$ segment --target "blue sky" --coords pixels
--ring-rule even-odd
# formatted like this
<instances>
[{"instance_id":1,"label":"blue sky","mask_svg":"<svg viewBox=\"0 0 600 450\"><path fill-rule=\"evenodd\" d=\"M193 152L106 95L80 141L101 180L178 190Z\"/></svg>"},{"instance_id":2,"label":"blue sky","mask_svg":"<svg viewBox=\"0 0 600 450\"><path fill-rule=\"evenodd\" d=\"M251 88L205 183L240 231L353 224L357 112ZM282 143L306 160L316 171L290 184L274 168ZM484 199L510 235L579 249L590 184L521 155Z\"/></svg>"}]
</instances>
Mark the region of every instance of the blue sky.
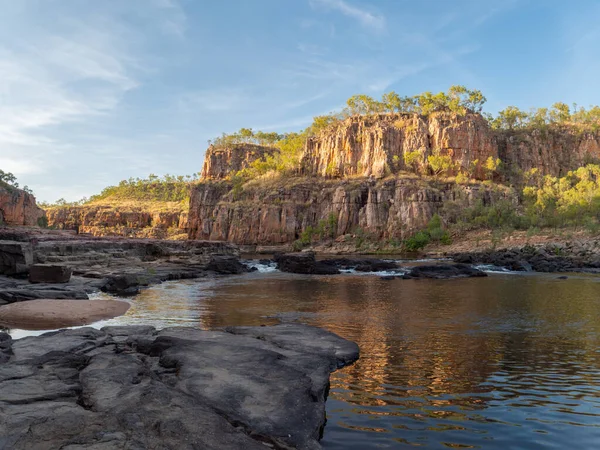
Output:
<instances>
[{"instance_id":1,"label":"blue sky","mask_svg":"<svg viewBox=\"0 0 600 450\"><path fill-rule=\"evenodd\" d=\"M341 108L348 97L359 92L375 96L390 90L409 96L426 90L440 91L455 83L482 90L489 100L485 109L494 113L510 104L520 107L547 106L556 101L586 105L600 103L600 2L596 0L563 1L543 0L426 0L421 2L398 0L101 0L0 0L0 169L12 172L42 200L53 201L61 197L72 201L98 192L104 187L125 178L158 174L189 174L200 171L208 138L244 127L285 132L304 128L314 116Z\"/></svg>"}]
</instances>

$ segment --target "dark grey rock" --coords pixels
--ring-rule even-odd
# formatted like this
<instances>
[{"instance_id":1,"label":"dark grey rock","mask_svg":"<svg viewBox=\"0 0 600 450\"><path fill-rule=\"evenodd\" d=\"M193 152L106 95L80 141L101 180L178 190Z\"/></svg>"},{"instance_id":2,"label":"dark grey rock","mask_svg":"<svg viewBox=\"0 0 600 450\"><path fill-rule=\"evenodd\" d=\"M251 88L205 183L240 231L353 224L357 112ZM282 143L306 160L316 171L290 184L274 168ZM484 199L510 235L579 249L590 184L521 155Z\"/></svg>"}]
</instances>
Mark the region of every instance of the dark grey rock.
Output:
<instances>
[{"instance_id":1,"label":"dark grey rock","mask_svg":"<svg viewBox=\"0 0 600 450\"><path fill-rule=\"evenodd\" d=\"M5 240L0 242L0 274L11 275L18 275L27 274L29 268L33 262L33 251L31 246L29 243Z\"/></svg>"},{"instance_id":2,"label":"dark grey rock","mask_svg":"<svg viewBox=\"0 0 600 450\"><path fill-rule=\"evenodd\" d=\"M322 261L316 261L314 253L310 252L304 252L300 253L287 253L275 255L275 259L278 269L284 272L303 274L318 274L322 275L339 274L340 272L337 268Z\"/></svg>"},{"instance_id":3,"label":"dark grey rock","mask_svg":"<svg viewBox=\"0 0 600 450\"><path fill-rule=\"evenodd\" d=\"M206 269L217 273L224 274L240 274L248 271L247 267L240 262L239 258L235 256L225 255L216 255L211 257Z\"/></svg>"},{"instance_id":4,"label":"dark grey rock","mask_svg":"<svg viewBox=\"0 0 600 450\"><path fill-rule=\"evenodd\" d=\"M487 277L486 273L465 264L441 264L437 265L429 265L417 266L412 269L402 277L406 279L446 279L453 278L476 277Z\"/></svg>"},{"instance_id":5,"label":"dark grey rock","mask_svg":"<svg viewBox=\"0 0 600 450\"><path fill-rule=\"evenodd\" d=\"M325 418L325 406L330 372L358 359L358 346L324 330L297 324L284 324L273 327L252 327L232 328L225 331L203 331L193 328L171 328L158 332L150 327L108 327L102 330L80 328L12 341L0 332L0 346L5 342L9 352L0 365L0 448L21 449L251 449L280 448L317 449Z\"/></svg>"},{"instance_id":6,"label":"dark grey rock","mask_svg":"<svg viewBox=\"0 0 600 450\"><path fill-rule=\"evenodd\" d=\"M33 264L29 270L29 281L32 283L68 283L72 274L72 269L63 265L51 264Z\"/></svg>"},{"instance_id":7,"label":"dark grey rock","mask_svg":"<svg viewBox=\"0 0 600 450\"><path fill-rule=\"evenodd\" d=\"M370 258L362 258L358 259L354 258L332 258L321 261L323 264L335 267L338 269L349 270L355 270L359 272L377 272L382 271L395 270L399 268L398 264L393 261L388 261L380 259Z\"/></svg>"},{"instance_id":8,"label":"dark grey rock","mask_svg":"<svg viewBox=\"0 0 600 450\"><path fill-rule=\"evenodd\" d=\"M124 274L120 275L113 275L108 278L106 282L101 288L102 291L116 295L125 296L135 295L139 293L139 288L141 283L139 277L134 274Z\"/></svg>"}]
</instances>

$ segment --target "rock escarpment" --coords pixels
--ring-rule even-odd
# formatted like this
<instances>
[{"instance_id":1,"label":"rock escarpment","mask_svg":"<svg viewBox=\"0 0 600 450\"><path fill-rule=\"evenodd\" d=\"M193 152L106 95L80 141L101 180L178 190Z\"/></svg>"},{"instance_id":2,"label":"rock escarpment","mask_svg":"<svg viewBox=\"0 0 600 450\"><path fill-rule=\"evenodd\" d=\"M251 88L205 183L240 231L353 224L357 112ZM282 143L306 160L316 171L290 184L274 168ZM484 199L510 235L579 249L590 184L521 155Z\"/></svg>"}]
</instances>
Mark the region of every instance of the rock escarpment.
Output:
<instances>
[{"instance_id":1,"label":"rock escarpment","mask_svg":"<svg viewBox=\"0 0 600 450\"><path fill-rule=\"evenodd\" d=\"M0 441L3 448L20 449L121 449L144 448L181 449L317 449L325 421L325 407L330 373L358 359L358 346L324 330L301 325L286 324L273 327L241 327L218 331L205 331L189 328L169 328L158 331L151 327L141 326L73 329L12 341L6 333L0 333Z\"/></svg>"},{"instance_id":2,"label":"rock escarpment","mask_svg":"<svg viewBox=\"0 0 600 450\"><path fill-rule=\"evenodd\" d=\"M468 172L476 179L483 179L485 175L483 165L489 157L497 158L498 154L495 138L484 118L477 114L469 114L464 117L447 114L434 114L428 117L412 114L381 114L370 116L353 116L339 123L307 141L302 159L302 173L309 175L337 177L352 176L373 176L378 178L401 171L420 173L427 173L427 157L437 154L450 156L460 169ZM405 156L410 152L418 152L416 159L407 163Z\"/></svg>"},{"instance_id":3,"label":"rock escarpment","mask_svg":"<svg viewBox=\"0 0 600 450\"><path fill-rule=\"evenodd\" d=\"M572 127L563 126L537 130L520 130L497 133L498 157L507 164L512 176L518 179L525 172L536 169L539 176L549 175L557 177L564 176L570 171L589 163L598 163L600 159L600 133L582 132Z\"/></svg>"},{"instance_id":4,"label":"rock escarpment","mask_svg":"<svg viewBox=\"0 0 600 450\"><path fill-rule=\"evenodd\" d=\"M262 146L253 144L234 144L227 147L214 146L210 146L206 151L204 164L202 169L201 178L206 179L220 180L248 167L253 162L279 151L279 150L273 147Z\"/></svg>"},{"instance_id":5,"label":"rock escarpment","mask_svg":"<svg viewBox=\"0 0 600 450\"><path fill-rule=\"evenodd\" d=\"M501 199L517 200L510 190L495 190L483 184L463 185L411 178L395 178L376 181L367 179L331 180L320 178L297 178L273 183L247 185L241 193L232 192L232 185L229 181L199 183L193 191L190 202L190 238L228 241L240 244L259 245L290 243L298 239L301 233L309 227L317 228L323 221L335 222L332 238L358 232L367 233L376 238L389 238L402 237L425 226L434 214L450 203L455 204L457 208L473 206L479 202L490 204Z\"/></svg>"},{"instance_id":6,"label":"rock escarpment","mask_svg":"<svg viewBox=\"0 0 600 450\"><path fill-rule=\"evenodd\" d=\"M549 126L544 129L498 131L491 129L487 121L479 114L468 114L464 116L448 113L435 113L429 116L422 116L415 114L384 114L368 116L353 116L308 139L302 158L302 174L333 177L357 176L373 176L378 178L403 171L428 174L427 157L438 154L449 156L455 166L453 172L462 171L475 179L483 180L490 177L483 166L488 158L500 158L505 167L504 171L495 175L496 180L515 182L525 172L536 167L540 175L561 176L589 162L600 160L600 132L582 132L574 127L564 126ZM416 159L407 161L406 154L417 151Z\"/></svg>"},{"instance_id":7,"label":"rock escarpment","mask_svg":"<svg viewBox=\"0 0 600 450\"><path fill-rule=\"evenodd\" d=\"M589 162L600 160L600 133L582 133L571 127L549 127L545 130L495 131L480 114L459 115L448 113L435 113L428 116L413 114L385 114L350 117L329 127L306 141L299 168L295 176L272 180L258 179L241 186L228 181L227 177L243 167L242 161L253 161L262 156L253 150L245 157L238 153L244 150L243 146L217 154L209 148L202 182L192 188L189 215L189 237L193 239L227 240L241 244L268 245L291 243L310 227L317 228L322 221L331 219L335 223L334 238L358 230L375 238L401 238L425 226L432 216L449 206L455 209L467 208L477 204L490 205L500 200L508 200L518 206L520 190L474 182L467 184L447 183L434 179L429 157L442 156L452 162L445 175L464 173L472 180L492 180L507 185L520 185L527 171L537 168L537 176L560 176ZM492 171L484 164L490 159L503 161L501 170Z\"/></svg>"},{"instance_id":8,"label":"rock escarpment","mask_svg":"<svg viewBox=\"0 0 600 450\"><path fill-rule=\"evenodd\" d=\"M44 211L36 205L36 201L34 196L22 190L0 183L0 225L14 225L37 226L39 220L44 217Z\"/></svg>"},{"instance_id":9,"label":"rock escarpment","mask_svg":"<svg viewBox=\"0 0 600 450\"><path fill-rule=\"evenodd\" d=\"M136 238L178 239L185 239L187 235L187 220L188 214L187 207L174 202L163 205L144 204L143 201L136 205L129 204L99 205L89 205L49 208L46 212L49 226L56 229L73 230L95 236L122 236Z\"/></svg>"}]
</instances>

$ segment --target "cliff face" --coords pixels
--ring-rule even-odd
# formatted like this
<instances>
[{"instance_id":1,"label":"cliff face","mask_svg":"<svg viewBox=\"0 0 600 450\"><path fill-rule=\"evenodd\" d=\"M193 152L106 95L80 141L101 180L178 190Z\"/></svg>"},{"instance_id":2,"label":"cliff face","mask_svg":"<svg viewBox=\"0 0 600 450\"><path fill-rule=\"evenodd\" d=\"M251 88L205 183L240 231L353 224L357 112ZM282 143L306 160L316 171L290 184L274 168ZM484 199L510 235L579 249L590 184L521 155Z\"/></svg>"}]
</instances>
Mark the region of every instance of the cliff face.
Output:
<instances>
[{"instance_id":1,"label":"cliff face","mask_svg":"<svg viewBox=\"0 0 600 450\"><path fill-rule=\"evenodd\" d=\"M247 167L256 160L272 154L279 151L275 148L250 144L236 144L226 148L211 146L206 150L205 159L201 175L201 179L211 179L218 180L223 179Z\"/></svg>"},{"instance_id":2,"label":"cliff face","mask_svg":"<svg viewBox=\"0 0 600 450\"><path fill-rule=\"evenodd\" d=\"M137 206L91 205L49 208L47 212L48 225L58 229L77 230L81 233L88 233L95 236L120 236L158 238L162 239L169 238L187 238L187 210L180 206L173 207L165 211L159 211L154 208L142 205Z\"/></svg>"},{"instance_id":3,"label":"cliff face","mask_svg":"<svg viewBox=\"0 0 600 450\"><path fill-rule=\"evenodd\" d=\"M36 205L35 197L32 195L22 190L6 186L0 185L0 224L33 226L38 225L38 219L44 217L44 211Z\"/></svg>"},{"instance_id":4,"label":"cliff face","mask_svg":"<svg viewBox=\"0 0 600 450\"><path fill-rule=\"evenodd\" d=\"M458 209L472 206L477 202L490 204L502 198L518 203L517 193L508 189L494 189L482 183L466 185L436 181L420 175L431 174L428 156L448 155L455 166L454 172L462 171L475 180L483 180L491 175L484 168L485 160L500 158L504 168L493 176L497 182L518 183L526 171L536 167L539 175L559 176L588 162L600 160L600 133L579 133L569 128L554 128L543 131L494 131L480 114L457 115L439 112L428 117L412 114L389 114L350 117L307 140L302 157L298 177L275 180L257 180L239 187L226 180L227 175L242 168L263 155L252 146L246 156L244 146L218 151L209 148L203 172L203 182L192 189L189 217L189 237L195 239L225 240L241 244L280 244L294 242L304 230L332 217L336 222L335 237L350 233L358 229L377 238L402 237L424 227L433 215L449 205Z\"/></svg>"},{"instance_id":5,"label":"cliff face","mask_svg":"<svg viewBox=\"0 0 600 450\"><path fill-rule=\"evenodd\" d=\"M567 127L562 127L555 129L524 131L518 131L498 133L497 139L499 156L502 161L506 161L509 166L517 175L537 168L540 175L563 176L568 172L591 162L597 162L600 158L600 133L582 133Z\"/></svg>"},{"instance_id":6,"label":"cliff face","mask_svg":"<svg viewBox=\"0 0 600 450\"><path fill-rule=\"evenodd\" d=\"M472 173L473 178L480 179L484 176L482 165L489 156L496 158L498 154L495 139L484 118L477 114L470 114L465 117L447 114L438 114L427 117L411 114L383 114L366 117L360 116L350 117L334 127L307 141L302 160L302 172L307 175L342 177L355 175L381 177L401 171L426 173L427 157L436 154L449 155L458 166ZM408 152L418 152L417 161L408 165L404 157Z\"/></svg>"},{"instance_id":7,"label":"cliff face","mask_svg":"<svg viewBox=\"0 0 600 450\"><path fill-rule=\"evenodd\" d=\"M403 171L423 174L427 172L427 157L436 154L449 155L456 166L454 173L461 169L472 178L482 180L488 176L482 166L488 158L500 158L512 180L504 177L504 181L518 181L513 178L533 168L537 168L540 175L561 176L589 162L600 160L600 133L582 133L570 127L549 127L545 130L520 130L499 132L491 129L485 119L479 114L456 115L448 113L438 113L428 117L405 114L384 114L366 117L354 116L308 140L302 159L302 173L308 175L338 177L358 175L378 178ZM419 152L415 163L407 164L405 155L409 152Z\"/></svg>"},{"instance_id":8,"label":"cliff face","mask_svg":"<svg viewBox=\"0 0 600 450\"><path fill-rule=\"evenodd\" d=\"M258 184L246 186L241 193L234 193L229 182L212 182L200 183L192 192L190 203L190 238L228 241L240 244L261 245L290 243L299 238L300 234L309 227L317 228L320 222L334 218L336 225L334 237L358 232L366 233L376 238L404 237L409 233L424 227L434 214L451 201L459 207L469 207L480 201L487 205L501 198L517 199L508 192L494 191L482 184L466 185L400 178L376 181L367 179L358 179L339 181L311 178L295 178L274 185Z\"/></svg>"}]
</instances>

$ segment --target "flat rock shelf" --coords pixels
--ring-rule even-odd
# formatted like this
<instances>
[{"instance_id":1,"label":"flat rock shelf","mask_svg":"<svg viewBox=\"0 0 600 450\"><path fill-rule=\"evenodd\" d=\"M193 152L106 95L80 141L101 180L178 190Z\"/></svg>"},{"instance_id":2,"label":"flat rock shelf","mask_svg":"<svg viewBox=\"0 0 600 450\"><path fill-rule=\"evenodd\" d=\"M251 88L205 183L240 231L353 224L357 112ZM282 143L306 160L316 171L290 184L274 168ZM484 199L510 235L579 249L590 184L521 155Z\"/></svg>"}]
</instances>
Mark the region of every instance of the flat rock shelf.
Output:
<instances>
[{"instance_id":1,"label":"flat rock shelf","mask_svg":"<svg viewBox=\"0 0 600 450\"><path fill-rule=\"evenodd\" d=\"M159 449L318 449L325 422L325 401L328 393L330 373L359 359L358 345L319 328L296 324L283 324L269 327L235 327L213 332L181 327L158 330L149 326L106 327L100 330L88 327L58 331L12 341L8 334L0 332L0 449Z\"/></svg>"}]
</instances>

